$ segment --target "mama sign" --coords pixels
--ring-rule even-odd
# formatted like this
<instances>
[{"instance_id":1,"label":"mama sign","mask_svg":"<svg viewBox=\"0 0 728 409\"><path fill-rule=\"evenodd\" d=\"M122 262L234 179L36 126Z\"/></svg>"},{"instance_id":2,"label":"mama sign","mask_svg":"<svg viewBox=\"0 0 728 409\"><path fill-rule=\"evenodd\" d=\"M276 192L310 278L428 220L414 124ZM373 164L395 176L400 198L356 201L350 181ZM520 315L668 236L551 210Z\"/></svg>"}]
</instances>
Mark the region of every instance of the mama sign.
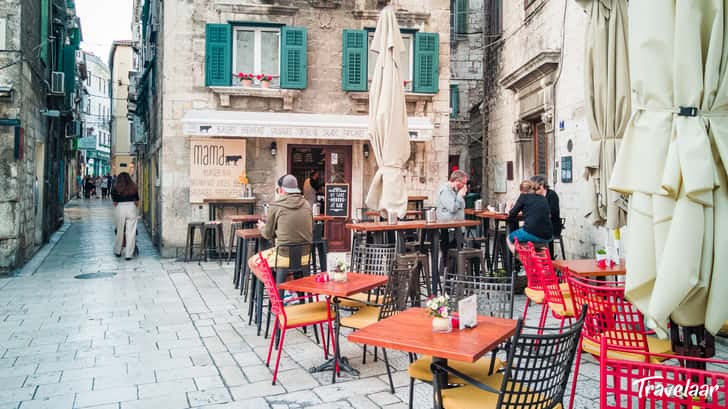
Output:
<instances>
[{"instance_id":1,"label":"mama sign","mask_svg":"<svg viewBox=\"0 0 728 409\"><path fill-rule=\"evenodd\" d=\"M190 143L190 203L202 203L204 199L232 199L241 197L241 186L238 181L238 176L245 172L245 149L246 145L243 139L203 138L191 138Z\"/></svg>"}]
</instances>

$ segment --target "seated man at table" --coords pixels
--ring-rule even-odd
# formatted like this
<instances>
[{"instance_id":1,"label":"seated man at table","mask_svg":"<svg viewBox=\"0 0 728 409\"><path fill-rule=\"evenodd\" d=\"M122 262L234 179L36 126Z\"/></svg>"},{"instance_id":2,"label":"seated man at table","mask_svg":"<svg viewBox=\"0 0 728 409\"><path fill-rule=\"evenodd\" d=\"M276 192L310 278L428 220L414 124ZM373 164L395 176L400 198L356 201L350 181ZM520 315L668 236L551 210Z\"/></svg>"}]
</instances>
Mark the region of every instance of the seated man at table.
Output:
<instances>
[{"instance_id":1,"label":"seated man at table","mask_svg":"<svg viewBox=\"0 0 728 409\"><path fill-rule=\"evenodd\" d=\"M288 254L278 254L278 246L311 243L313 238L313 219L311 207L300 192L295 176L288 174L278 179L276 190L276 198L269 208L267 222L259 221L258 226L263 238L275 242L275 246L262 252L263 256L268 262L271 268L289 266ZM257 266L257 254L249 259L249 267L259 278L261 273ZM308 262L309 254L306 253L302 262L305 266Z\"/></svg>"},{"instance_id":2,"label":"seated man at table","mask_svg":"<svg viewBox=\"0 0 728 409\"><path fill-rule=\"evenodd\" d=\"M437 196L437 204L436 213L437 221L446 221L465 220L465 202L464 198L467 192L467 186L468 178L466 173L460 170L455 170L451 175L448 182L442 185ZM445 259L450 248L457 247L455 229L443 229L441 233L440 247L442 252L442 257L440 260L440 271L442 271L445 264Z\"/></svg>"},{"instance_id":3,"label":"seated man at table","mask_svg":"<svg viewBox=\"0 0 728 409\"><path fill-rule=\"evenodd\" d=\"M521 193L513 207L510 209L507 220L510 225L517 222L519 213L522 213L524 223L523 227L513 231L508 235L507 244L511 252L515 252L515 247L514 242L516 238L520 243L530 242L547 244L553 236L553 230L550 218L550 212L548 203L545 196L536 193L534 185L531 181L525 180L521 182L520 189Z\"/></svg>"}]
</instances>

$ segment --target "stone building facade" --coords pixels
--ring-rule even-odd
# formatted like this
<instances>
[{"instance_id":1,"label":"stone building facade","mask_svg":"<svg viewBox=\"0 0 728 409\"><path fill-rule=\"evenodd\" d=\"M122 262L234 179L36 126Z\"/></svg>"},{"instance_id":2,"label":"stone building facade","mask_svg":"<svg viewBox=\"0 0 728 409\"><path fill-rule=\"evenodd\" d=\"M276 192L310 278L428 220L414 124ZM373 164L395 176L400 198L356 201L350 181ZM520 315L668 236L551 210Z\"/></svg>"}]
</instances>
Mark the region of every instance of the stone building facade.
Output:
<instances>
[{"instance_id":1,"label":"stone building facade","mask_svg":"<svg viewBox=\"0 0 728 409\"><path fill-rule=\"evenodd\" d=\"M109 62L111 81L110 91L111 115L111 173L117 175L122 172L134 173L133 157L131 155L131 140L130 125L128 117L128 106L127 102L129 81L129 73L132 69L133 56L132 41L114 41L111 48Z\"/></svg>"},{"instance_id":2,"label":"stone building facade","mask_svg":"<svg viewBox=\"0 0 728 409\"><path fill-rule=\"evenodd\" d=\"M485 19L485 2L481 0L451 0L451 28L450 33L451 55L450 63L451 79L449 87L451 112L450 127L449 170L455 166L469 174L472 183L471 191L480 192L483 165L482 156L482 107L484 84L483 65L484 61L483 46Z\"/></svg>"},{"instance_id":3,"label":"stone building facade","mask_svg":"<svg viewBox=\"0 0 728 409\"><path fill-rule=\"evenodd\" d=\"M377 166L366 137L366 116L368 111L367 74L367 39L372 33L384 2L376 0L257 1L244 4L227 0L199 0L188 2L135 1L136 75L130 82L130 111L134 116L133 139L135 147L144 218L164 256L177 256L183 247L188 222L209 219L208 205L191 201L191 192L200 190L191 179L191 146L197 138L245 141L243 169L260 205L271 201L276 178L290 171L299 176L299 185L319 165L330 181L350 183L350 211L361 207ZM407 166L407 187L409 194L432 196L446 178L449 140L450 16L449 0L399 0L396 13L409 51L406 91L412 154ZM236 74L273 74L269 89L255 77L251 84L242 84Z\"/></svg>"},{"instance_id":4,"label":"stone building facade","mask_svg":"<svg viewBox=\"0 0 728 409\"><path fill-rule=\"evenodd\" d=\"M76 137L75 86L77 73L75 50L80 40L80 29L73 7L67 7L66 2L58 0L27 1L6 0L0 6L0 273L10 273L24 264L63 222L63 206L68 197L77 194L75 179L78 168L74 142Z\"/></svg>"},{"instance_id":5,"label":"stone building facade","mask_svg":"<svg viewBox=\"0 0 728 409\"><path fill-rule=\"evenodd\" d=\"M585 119L584 94L584 39L588 17L580 6L573 1L531 0L525 2L490 0L486 6L485 76L484 127L484 155L487 159L484 178L487 193L486 200L492 203L517 199L519 181L535 174L543 174L560 197L561 215L565 220L566 228L563 233L568 257L593 256L595 246L604 244L606 232L598 230L585 221L584 192L587 185L582 175L590 151L591 141Z\"/></svg>"},{"instance_id":6,"label":"stone building facade","mask_svg":"<svg viewBox=\"0 0 728 409\"><path fill-rule=\"evenodd\" d=\"M111 170L111 131L110 127L111 119L111 80L110 68L99 57L89 52L85 52L88 75L85 81L85 91L83 99L83 112L84 138L92 143L85 147L86 169L85 175L99 176L109 174Z\"/></svg>"}]
</instances>

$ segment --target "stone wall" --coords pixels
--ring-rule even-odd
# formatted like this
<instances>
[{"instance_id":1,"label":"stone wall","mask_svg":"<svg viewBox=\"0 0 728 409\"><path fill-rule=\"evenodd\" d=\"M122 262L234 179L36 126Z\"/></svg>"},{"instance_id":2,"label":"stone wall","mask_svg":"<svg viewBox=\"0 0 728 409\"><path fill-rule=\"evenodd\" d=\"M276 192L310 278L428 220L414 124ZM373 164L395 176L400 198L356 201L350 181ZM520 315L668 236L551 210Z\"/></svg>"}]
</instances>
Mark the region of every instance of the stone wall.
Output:
<instances>
[{"instance_id":1,"label":"stone wall","mask_svg":"<svg viewBox=\"0 0 728 409\"><path fill-rule=\"evenodd\" d=\"M132 161L130 154L130 133L129 129L130 125L127 116L128 109L126 100L128 95L129 72L132 68L132 61L133 51L130 45L118 44L112 48L114 55L112 56L111 79L111 107L112 115L111 130L112 146L111 150L112 154L112 174L118 174L125 171L130 173ZM120 167L120 163L127 163L125 168Z\"/></svg>"},{"instance_id":2,"label":"stone wall","mask_svg":"<svg viewBox=\"0 0 728 409\"><path fill-rule=\"evenodd\" d=\"M7 17L6 42L1 48L8 50L25 50L21 52L7 52L0 54L0 65L5 66L22 58L29 59L0 70L0 83L13 86L12 97L0 99L0 119L19 119L24 132L23 157L19 161L14 158L15 143L14 126L0 126L0 273L7 273L24 264L44 241L43 226L44 194L53 194L52 187L57 188L57 177L60 165L52 166L39 176L36 184L36 173L45 167L36 168L36 156L44 162L48 127L47 120L39 114L40 108L45 106L45 89L41 80L44 68L29 50L33 49L40 43L40 2L6 1L0 7L0 16ZM47 223L47 229L52 229L57 223L54 221ZM56 189L53 198L59 199Z\"/></svg>"},{"instance_id":3,"label":"stone wall","mask_svg":"<svg viewBox=\"0 0 728 409\"><path fill-rule=\"evenodd\" d=\"M480 135L474 134L471 124L471 110L478 107L483 99L483 66L484 54L482 34L485 22L484 5L484 0L469 0L468 5L469 9L466 33L455 35L451 42L453 46L451 51L452 57L450 62L451 78L450 83L458 86L459 97L457 117L450 119L450 140L449 155L460 155L459 168L471 175L475 170L475 175L480 174L480 170L471 169L471 159L482 156L482 151L470 149L473 144L478 144L472 139L479 139ZM480 180L475 184L480 185Z\"/></svg>"},{"instance_id":4,"label":"stone wall","mask_svg":"<svg viewBox=\"0 0 728 409\"><path fill-rule=\"evenodd\" d=\"M342 91L341 81L342 47L342 30L375 27L378 13L371 1L360 0L324 1L319 3L339 3L337 7L313 7L309 1L281 1L242 6L227 0L199 0L187 2L164 2L157 59L161 80L161 101L155 108L162 119L160 133L162 140L159 151L161 186L157 198L161 215L161 249L164 256L175 256L183 245L187 221L207 218L207 207L189 204L189 143L182 131L181 118L190 109L220 109L217 96L204 86L205 24L232 21L262 21L308 27L308 58L307 87L293 103L292 111L299 113L364 114L352 94ZM440 70L439 93L428 103L424 114L429 116L434 126L432 142L414 143L413 160L409 167L408 188L410 193L431 195L446 177L449 124L449 0L401 0L398 5L409 12L402 15L400 26L440 33ZM304 141L277 139L279 154L274 160L269 153L270 140L250 138L248 144L248 174L254 188L267 201L275 178L286 171L285 150L288 143L300 143ZM363 159L362 142L348 143L352 148L352 174L356 180L352 180L352 207L361 206L375 168L373 155L367 160ZM248 97L231 99L231 110L278 111L282 108L280 101ZM304 143L338 144L343 142L308 140ZM153 143L148 147L152 153L157 145Z\"/></svg>"},{"instance_id":5,"label":"stone wall","mask_svg":"<svg viewBox=\"0 0 728 409\"><path fill-rule=\"evenodd\" d=\"M582 8L573 2L560 2L537 0L525 11L523 2L503 2L503 41L485 63L497 65L497 84L486 95L487 114L485 120L485 152L487 159L485 180L488 187L487 200L491 202L513 200L518 197L518 182L534 174L532 142L515 143L514 124L525 116L521 109L529 104L519 102L519 92L506 88L506 82L515 77L520 68L528 71L529 62L541 55L553 52L558 56L556 70L540 83L522 85L526 88L543 86L542 102L546 111L552 109L554 129L548 140L548 171L546 176L552 187L560 196L561 216L566 219L566 228L563 233L568 257L592 256L597 243L603 243L606 233L591 226L584 220L585 207L583 193L586 187L582 174L591 142L584 116L583 66L585 29L588 19ZM514 178L507 183L507 193L494 193L495 176L494 171L495 163L514 162ZM561 156L572 156L573 168L573 183L561 183ZM536 121L550 117L537 113ZM570 139L573 147L571 152L566 148Z\"/></svg>"}]
</instances>

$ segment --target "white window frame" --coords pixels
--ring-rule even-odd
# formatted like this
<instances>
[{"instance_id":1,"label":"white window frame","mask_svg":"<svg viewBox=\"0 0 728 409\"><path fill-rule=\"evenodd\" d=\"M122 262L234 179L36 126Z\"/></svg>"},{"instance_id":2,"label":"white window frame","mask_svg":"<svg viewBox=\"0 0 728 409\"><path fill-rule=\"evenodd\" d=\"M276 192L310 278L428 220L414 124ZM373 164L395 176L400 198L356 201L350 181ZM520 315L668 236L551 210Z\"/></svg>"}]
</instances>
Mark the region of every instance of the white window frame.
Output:
<instances>
[{"instance_id":1,"label":"white window frame","mask_svg":"<svg viewBox=\"0 0 728 409\"><path fill-rule=\"evenodd\" d=\"M279 52L278 61L278 75L274 75L266 73L277 79L280 79L281 65L280 51L281 49L281 36L279 27L247 26L241 25L243 26L235 26L233 31L234 31L232 48L233 72L233 78L237 78L238 73L242 71L237 68L237 49L238 33L242 31L254 31L254 65L253 74L256 76L262 73L262 57L261 32L267 32L276 33L278 36L278 48ZM259 82L255 77L252 82L259 83Z\"/></svg>"},{"instance_id":2,"label":"white window frame","mask_svg":"<svg viewBox=\"0 0 728 409\"><path fill-rule=\"evenodd\" d=\"M404 42L409 42L409 69L408 78L403 79L407 81L407 85L404 89L410 93L413 89L414 63L414 41L415 33L408 32L406 33L401 33L402 38ZM374 35L374 31L367 31L367 54L369 51ZM368 84L371 84L372 78L369 77L369 66L370 61L367 58L367 80ZM373 61L371 63L375 64L377 62Z\"/></svg>"}]
</instances>

